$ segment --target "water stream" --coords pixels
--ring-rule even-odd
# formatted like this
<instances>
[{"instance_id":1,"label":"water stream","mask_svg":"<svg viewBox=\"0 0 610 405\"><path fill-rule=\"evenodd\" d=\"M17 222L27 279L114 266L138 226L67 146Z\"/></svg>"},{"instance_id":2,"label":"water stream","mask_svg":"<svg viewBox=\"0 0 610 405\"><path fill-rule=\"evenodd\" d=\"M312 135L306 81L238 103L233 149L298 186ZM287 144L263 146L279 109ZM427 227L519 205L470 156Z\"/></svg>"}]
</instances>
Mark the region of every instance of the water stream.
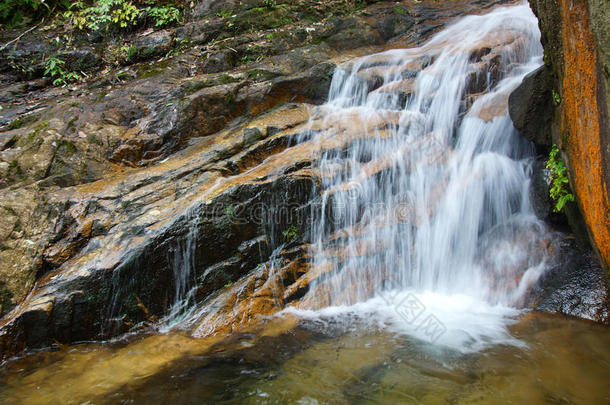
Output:
<instances>
[{"instance_id":1,"label":"water stream","mask_svg":"<svg viewBox=\"0 0 610 405\"><path fill-rule=\"evenodd\" d=\"M502 329L516 314L524 295L544 270L546 258L543 242L552 236L534 214L529 199L533 147L515 131L507 111L507 98L526 74L541 64L542 52L536 18L527 5L496 9L487 15L466 17L438 34L420 48L394 50L357 59L337 70L332 82L329 102L321 108L324 129L317 138L316 162L322 181L321 202L314 213L312 267L325 268L327 276L316 279L304 301L321 315L363 313L388 322L411 334L450 332L440 341L463 351L481 347L482 343L511 341ZM347 148L328 148L329 139L351 136Z\"/></svg>"},{"instance_id":2,"label":"water stream","mask_svg":"<svg viewBox=\"0 0 610 405\"><path fill-rule=\"evenodd\" d=\"M371 288L411 289L449 294L463 294L492 303L515 305L524 289L520 284L532 280L527 272L536 272L543 263L537 244L545 235L544 225L534 216L529 200L531 145L514 130L506 109L507 97L527 73L542 63L542 53L536 19L526 5L497 10L484 16L469 16L437 35L421 48L391 51L358 59L337 71L332 83L329 103L325 106L327 133L320 136L321 141L334 134L336 122L351 121L346 130L358 133L347 150L319 149L318 167L322 175L322 205L313 226L315 262L327 261L328 241L336 234L331 247L342 251L346 260L334 265L332 280L328 281L330 304L353 304L369 297ZM385 124L371 128L376 120Z\"/></svg>"}]
</instances>

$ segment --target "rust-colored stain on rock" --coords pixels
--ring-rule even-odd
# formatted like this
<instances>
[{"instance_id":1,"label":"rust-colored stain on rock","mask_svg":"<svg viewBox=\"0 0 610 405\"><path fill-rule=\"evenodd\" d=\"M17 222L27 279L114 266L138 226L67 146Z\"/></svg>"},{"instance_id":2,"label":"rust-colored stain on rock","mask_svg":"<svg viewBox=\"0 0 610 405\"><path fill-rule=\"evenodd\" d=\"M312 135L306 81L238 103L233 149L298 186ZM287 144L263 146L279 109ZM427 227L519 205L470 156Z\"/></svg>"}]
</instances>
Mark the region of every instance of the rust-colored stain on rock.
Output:
<instances>
[{"instance_id":1,"label":"rust-colored stain on rock","mask_svg":"<svg viewBox=\"0 0 610 405\"><path fill-rule=\"evenodd\" d=\"M586 0L561 0L560 4L563 23L562 39L564 52L564 65L562 88L562 133L569 133L565 146L569 153L573 187L580 205L581 210L590 230L591 236L605 264L610 266L610 203L603 176L601 136L609 136L600 132L600 117L597 94L597 73L598 65L595 41L591 29Z\"/></svg>"}]
</instances>

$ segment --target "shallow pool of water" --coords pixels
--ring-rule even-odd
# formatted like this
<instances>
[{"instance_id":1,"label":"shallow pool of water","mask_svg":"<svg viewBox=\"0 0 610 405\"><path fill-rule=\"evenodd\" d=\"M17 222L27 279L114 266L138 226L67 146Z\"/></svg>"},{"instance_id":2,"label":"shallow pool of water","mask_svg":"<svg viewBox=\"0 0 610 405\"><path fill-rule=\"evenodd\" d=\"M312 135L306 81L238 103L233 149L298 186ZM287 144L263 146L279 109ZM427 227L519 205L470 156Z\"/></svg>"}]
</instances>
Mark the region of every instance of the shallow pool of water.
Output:
<instances>
[{"instance_id":1,"label":"shallow pool of water","mask_svg":"<svg viewBox=\"0 0 610 405\"><path fill-rule=\"evenodd\" d=\"M610 403L610 328L590 322L537 313L524 313L509 329L510 334L522 344L494 344L477 352L466 353L391 330L359 318L304 319L290 315L272 318L256 330L227 337L195 339L179 333L134 336L127 341L98 344L84 344L36 353L4 365L0 372L0 402L9 404L82 403L194 404L231 403L260 404L286 403L305 404L376 404L380 403L463 404L484 403L505 404L595 404Z\"/></svg>"}]
</instances>

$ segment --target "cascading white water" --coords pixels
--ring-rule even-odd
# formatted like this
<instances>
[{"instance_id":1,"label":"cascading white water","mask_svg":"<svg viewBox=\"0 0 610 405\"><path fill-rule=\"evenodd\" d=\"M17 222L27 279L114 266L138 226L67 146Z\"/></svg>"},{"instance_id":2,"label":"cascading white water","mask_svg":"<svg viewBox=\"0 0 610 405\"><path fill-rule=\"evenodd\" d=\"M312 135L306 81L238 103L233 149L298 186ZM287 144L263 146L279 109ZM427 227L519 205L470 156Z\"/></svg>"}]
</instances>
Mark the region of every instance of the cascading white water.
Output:
<instances>
[{"instance_id":1,"label":"cascading white water","mask_svg":"<svg viewBox=\"0 0 610 405\"><path fill-rule=\"evenodd\" d=\"M199 234L199 220L196 208L191 207L185 214L185 223L189 224L188 231L184 238L176 240L174 244L168 251L168 261L172 268L174 279L174 300L168 313L163 319L159 326L159 330L164 331L168 331L176 324L186 317L195 309L193 296L195 292L193 280L195 273L197 246Z\"/></svg>"},{"instance_id":2,"label":"cascading white water","mask_svg":"<svg viewBox=\"0 0 610 405\"><path fill-rule=\"evenodd\" d=\"M492 305L514 306L543 269L545 257L540 246L546 235L545 227L535 216L529 201L530 171L533 149L515 130L507 112L507 97L527 73L541 64L542 54L536 18L526 4L496 9L487 15L466 17L438 34L420 48L390 51L361 58L338 69L333 78L329 100L311 125L321 128L315 160L321 177L321 201L312 230L314 266L325 273L310 290L306 299L314 309L359 303L385 290L409 290L447 296L459 294Z\"/></svg>"},{"instance_id":3,"label":"cascading white water","mask_svg":"<svg viewBox=\"0 0 610 405\"><path fill-rule=\"evenodd\" d=\"M529 199L530 171L533 155L532 145L521 137L514 128L507 112L508 97L527 73L543 62L536 18L526 4L497 9L485 15L465 17L418 48L394 50L357 59L338 68L332 80L329 102L313 111L308 130L303 132L302 146L313 149L313 168L320 178L320 186L312 201L311 266L306 277L309 282L306 294L285 310L305 316L353 320L352 313L424 339L429 338L426 321L433 318L447 331L438 342L461 351L478 350L491 342L516 343L505 328L519 313L520 300L545 268L547 242L550 235L534 214ZM177 300L171 314L178 314L178 323L171 322L171 327L192 328L194 336L205 336L229 325L223 314L230 313L229 323L249 295L241 296L250 284L239 284L237 290L219 294L194 311ZM268 264L265 284L275 295L269 304L279 309L284 305L282 279L275 276L281 265L276 259L282 243L271 243L276 250ZM409 319L412 300L427 317ZM183 284L177 280L176 297L184 297ZM189 263L187 254L175 256Z\"/></svg>"}]
</instances>

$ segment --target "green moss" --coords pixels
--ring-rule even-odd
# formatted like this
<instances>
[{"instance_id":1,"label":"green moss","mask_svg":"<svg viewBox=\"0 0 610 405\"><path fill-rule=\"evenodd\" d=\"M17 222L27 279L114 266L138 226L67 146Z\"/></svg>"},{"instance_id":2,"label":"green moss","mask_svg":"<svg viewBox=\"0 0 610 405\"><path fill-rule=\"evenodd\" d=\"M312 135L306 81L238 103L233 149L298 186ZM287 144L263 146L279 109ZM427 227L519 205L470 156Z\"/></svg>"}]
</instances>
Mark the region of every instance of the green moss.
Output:
<instances>
[{"instance_id":1,"label":"green moss","mask_svg":"<svg viewBox=\"0 0 610 405\"><path fill-rule=\"evenodd\" d=\"M256 31L266 29L273 29L281 27L285 25L294 23L290 10L284 5L279 5L272 7L255 7L247 10L233 17L230 15L224 16L226 27L235 33L239 33L249 31Z\"/></svg>"},{"instance_id":2,"label":"green moss","mask_svg":"<svg viewBox=\"0 0 610 405\"><path fill-rule=\"evenodd\" d=\"M102 140L101 140L94 134L90 134L87 139L90 143L95 144L102 146L103 144Z\"/></svg>"},{"instance_id":3,"label":"green moss","mask_svg":"<svg viewBox=\"0 0 610 405\"><path fill-rule=\"evenodd\" d=\"M108 93L105 89L98 94L98 95L95 100L96 102L100 102Z\"/></svg>"},{"instance_id":4,"label":"green moss","mask_svg":"<svg viewBox=\"0 0 610 405\"><path fill-rule=\"evenodd\" d=\"M78 116L74 116L73 118L69 120L67 124L67 128L72 132L76 131L75 130L75 123L78 119Z\"/></svg>"},{"instance_id":5,"label":"green moss","mask_svg":"<svg viewBox=\"0 0 610 405\"><path fill-rule=\"evenodd\" d=\"M158 63L150 64L143 64L139 66L136 72L137 78L138 79L146 78L154 76L164 72L171 62L168 60L164 60Z\"/></svg>"},{"instance_id":6,"label":"green moss","mask_svg":"<svg viewBox=\"0 0 610 405\"><path fill-rule=\"evenodd\" d=\"M77 152L77 148L75 144L71 141L67 140L61 141L60 148L63 147L69 155L72 155L76 153Z\"/></svg>"},{"instance_id":7,"label":"green moss","mask_svg":"<svg viewBox=\"0 0 610 405\"><path fill-rule=\"evenodd\" d=\"M214 85L214 81L210 80L204 79L205 80L191 81L188 82L183 85L186 92L187 93L193 93L204 88L210 87Z\"/></svg>"},{"instance_id":8,"label":"green moss","mask_svg":"<svg viewBox=\"0 0 610 405\"><path fill-rule=\"evenodd\" d=\"M394 13L402 15L409 15L409 14L408 10L403 7L399 5L394 5L393 8Z\"/></svg>"},{"instance_id":9,"label":"green moss","mask_svg":"<svg viewBox=\"0 0 610 405\"><path fill-rule=\"evenodd\" d=\"M17 160L14 160L9 163L9 167L8 174L10 176L14 175L15 176L21 177L22 176L22 172Z\"/></svg>"},{"instance_id":10,"label":"green moss","mask_svg":"<svg viewBox=\"0 0 610 405\"><path fill-rule=\"evenodd\" d=\"M220 83L223 84L227 84L235 82L239 80L239 79L233 77L227 74L222 74L219 78Z\"/></svg>"},{"instance_id":11,"label":"green moss","mask_svg":"<svg viewBox=\"0 0 610 405\"><path fill-rule=\"evenodd\" d=\"M25 115L27 116L20 117L12 121L7 125L7 129L9 130L21 128L33 122L37 119L37 115Z\"/></svg>"},{"instance_id":12,"label":"green moss","mask_svg":"<svg viewBox=\"0 0 610 405\"><path fill-rule=\"evenodd\" d=\"M217 16L222 18L226 18L230 17L233 13L233 10L231 9L220 9L216 14Z\"/></svg>"},{"instance_id":13,"label":"green moss","mask_svg":"<svg viewBox=\"0 0 610 405\"><path fill-rule=\"evenodd\" d=\"M23 118L19 118L10 122L7 127L9 130L21 128L25 123L25 121Z\"/></svg>"},{"instance_id":14,"label":"green moss","mask_svg":"<svg viewBox=\"0 0 610 405\"><path fill-rule=\"evenodd\" d=\"M35 126L32 131L29 132L26 137L21 137L18 143L19 145L23 147L29 144L36 139L37 139L40 133L48 128L49 124L48 121L43 121Z\"/></svg>"},{"instance_id":15,"label":"green moss","mask_svg":"<svg viewBox=\"0 0 610 405\"><path fill-rule=\"evenodd\" d=\"M278 75L274 73L263 69L254 69L247 72L248 78L255 81L265 81L274 79Z\"/></svg>"}]
</instances>

